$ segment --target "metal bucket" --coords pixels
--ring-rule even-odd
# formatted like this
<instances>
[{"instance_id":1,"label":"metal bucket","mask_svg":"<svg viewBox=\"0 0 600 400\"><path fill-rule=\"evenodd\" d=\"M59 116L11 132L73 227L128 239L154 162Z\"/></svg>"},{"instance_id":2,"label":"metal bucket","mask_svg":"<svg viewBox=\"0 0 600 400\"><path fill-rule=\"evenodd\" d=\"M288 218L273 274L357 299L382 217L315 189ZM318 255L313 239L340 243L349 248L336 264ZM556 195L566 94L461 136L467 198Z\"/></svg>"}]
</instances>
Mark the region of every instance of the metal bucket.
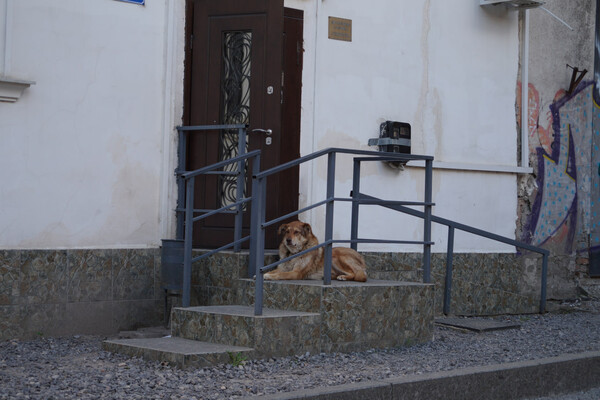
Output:
<instances>
[{"instance_id":1,"label":"metal bucket","mask_svg":"<svg viewBox=\"0 0 600 400\"><path fill-rule=\"evenodd\" d=\"M165 290L176 291L182 290L183 284L183 271L184 249L184 240L166 239L162 239L161 260L161 278L162 286Z\"/></svg>"}]
</instances>

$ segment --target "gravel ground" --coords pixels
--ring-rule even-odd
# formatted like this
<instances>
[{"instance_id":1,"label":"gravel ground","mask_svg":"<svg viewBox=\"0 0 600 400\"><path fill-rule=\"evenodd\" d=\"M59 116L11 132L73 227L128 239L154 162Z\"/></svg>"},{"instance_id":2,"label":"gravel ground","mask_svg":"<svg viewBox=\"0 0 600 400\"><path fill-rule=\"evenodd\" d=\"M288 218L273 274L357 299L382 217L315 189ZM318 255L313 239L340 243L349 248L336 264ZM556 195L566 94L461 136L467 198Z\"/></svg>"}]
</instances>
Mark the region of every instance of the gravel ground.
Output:
<instances>
[{"instance_id":1,"label":"gravel ground","mask_svg":"<svg viewBox=\"0 0 600 400\"><path fill-rule=\"evenodd\" d=\"M41 338L29 341L11 340L0 343L0 399L224 399L367 381L473 366L536 359L570 353L600 350L600 302L571 303L567 312L533 315L496 317L495 319L521 323L521 328L483 333L477 333L436 326L433 342L412 347L369 351L347 354L316 354L257 361L249 361L237 366L230 364L194 370L181 370L155 362L149 362L106 352L101 349L102 336L77 336L58 338ZM568 399L588 398L581 394Z\"/></svg>"}]
</instances>

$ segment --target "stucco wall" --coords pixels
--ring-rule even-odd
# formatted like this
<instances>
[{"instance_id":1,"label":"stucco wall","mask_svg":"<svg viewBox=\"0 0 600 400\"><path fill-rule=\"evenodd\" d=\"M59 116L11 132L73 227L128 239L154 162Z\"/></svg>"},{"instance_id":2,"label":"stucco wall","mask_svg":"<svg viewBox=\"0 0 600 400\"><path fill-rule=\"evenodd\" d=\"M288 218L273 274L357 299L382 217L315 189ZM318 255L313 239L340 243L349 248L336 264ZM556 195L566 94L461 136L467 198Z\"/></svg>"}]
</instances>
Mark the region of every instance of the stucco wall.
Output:
<instances>
[{"instance_id":1,"label":"stucco wall","mask_svg":"<svg viewBox=\"0 0 600 400\"><path fill-rule=\"evenodd\" d=\"M160 205L171 201L162 194L164 170L174 171L162 154L171 152L172 133L164 129L175 126L177 106L171 102L169 48L166 44L169 31L168 17L173 18L173 6L164 1L150 1L145 7L116 1L82 2L77 0L25 1L3 0L0 8L4 11L0 19L6 30L4 76L35 81L16 103L0 103L0 227L0 249L158 246L162 228Z\"/></svg>"},{"instance_id":2,"label":"stucco wall","mask_svg":"<svg viewBox=\"0 0 600 400\"><path fill-rule=\"evenodd\" d=\"M516 173L476 171L481 166L517 167L517 136L515 116L515 87L517 80L519 42L517 13L480 7L477 2L380 2L364 7L364 2L353 1L286 1L286 5L304 9L304 60L301 152L305 154L327 147L345 147L374 150L367 145L368 139L378 136L380 123L389 120L408 122L412 127L412 153L434 155L438 162L459 164L460 168L476 170L435 170L434 175L434 213L514 238L516 213ZM363 183L369 194L386 199L423 200L423 169L409 167L401 173L380 163L364 166ZM396 215L370 207L363 210L361 228L367 237L389 238L414 240L422 237L421 221ZM325 198L325 160L302 168L300 205L307 205ZM328 20L330 16L352 19L352 43L328 39ZM458 237L456 250L478 252L515 250L484 239ZM337 168L336 194L347 197L351 184L351 163L343 158ZM334 237L349 239L349 210L343 206L337 206ZM302 217L312 223L318 235L323 238L324 209L318 209ZM434 228L435 251L445 250L445 229ZM363 245L365 250L391 250L389 245ZM418 246L403 246L402 251L418 251Z\"/></svg>"}]
</instances>

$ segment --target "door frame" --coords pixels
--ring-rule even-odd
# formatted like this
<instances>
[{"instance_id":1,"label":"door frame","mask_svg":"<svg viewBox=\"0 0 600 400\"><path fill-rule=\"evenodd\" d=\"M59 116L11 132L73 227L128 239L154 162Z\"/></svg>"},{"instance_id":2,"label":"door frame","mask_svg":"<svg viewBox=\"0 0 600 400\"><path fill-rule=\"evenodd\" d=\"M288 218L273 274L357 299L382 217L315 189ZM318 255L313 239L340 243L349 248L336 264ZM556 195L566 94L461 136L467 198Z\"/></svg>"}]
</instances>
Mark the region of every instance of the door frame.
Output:
<instances>
[{"instance_id":1,"label":"door frame","mask_svg":"<svg viewBox=\"0 0 600 400\"><path fill-rule=\"evenodd\" d=\"M185 9L185 48L183 90L183 125L193 125L191 105L193 100L192 66L194 59L194 55L192 51L195 15L199 11L194 7L205 7L210 10L211 1L203 2L196 0L186 0ZM272 136L273 146L276 147L275 166L300 156L300 130L302 65L303 43L301 42L299 51L300 57L299 83L297 89L297 114L294 118L297 122L297 137L294 145L297 151L292 158L287 154L284 160L280 159L284 149L284 140L281 140L281 134ZM267 206L267 214L272 210L281 208L280 203L293 204L293 211L298 210L299 194L299 168L286 176L280 175L275 184L280 185L284 182L289 182L290 178L295 182L295 191L286 194L287 198L283 201L281 196L272 199ZM282 84L285 79L281 78L275 79L264 85L273 86L275 95L269 96L280 105L280 116L269 119L269 115L265 114L265 119L262 123L263 127L272 129L276 132L281 132L285 117L284 112ZM267 27L267 37L274 28L284 33L284 18L294 18L300 20L302 30L303 18L303 11L282 7L281 27ZM235 13L251 12L251 7L257 4L264 3L264 0L250 0L236 5ZM280 77L284 68L283 61L283 42L282 48L278 50L281 54L281 64L276 74L268 71L263 72L266 78L268 75ZM276 51L271 41L266 41L265 54ZM276 233L271 232L271 243L270 247L276 247ZM273 217L281 214L281 213L266 217ZM278 4L276 1L269 4ZM302 38L303 31L299 34Z\"/></svg>"}]
</instances>

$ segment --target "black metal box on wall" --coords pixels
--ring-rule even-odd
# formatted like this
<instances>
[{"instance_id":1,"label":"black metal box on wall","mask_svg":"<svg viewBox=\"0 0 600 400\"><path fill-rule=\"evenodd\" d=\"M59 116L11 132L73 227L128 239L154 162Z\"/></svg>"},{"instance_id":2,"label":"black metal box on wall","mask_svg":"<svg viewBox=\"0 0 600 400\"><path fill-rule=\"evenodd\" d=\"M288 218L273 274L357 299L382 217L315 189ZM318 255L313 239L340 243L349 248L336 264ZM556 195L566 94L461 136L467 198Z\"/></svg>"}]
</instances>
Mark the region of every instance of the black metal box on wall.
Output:
<instances>
[{"instance_id":1,"label":"black metal box on wall","mask_svg":"<svg viewBox=\"0 0 600 400\"><path fill-rule=\"evenodd\" d=\"M409 123L394 121L386 121L380 124L380 131L379 138L369 139L368 144L370 146L378 146L379 151L384 152L394 153L411 154L411 126ZM387 164L393 167L402 169L403 162L394 161Z\"/></svg>"},{"instance_id":2,"label":"black metal box on wall","mask_svg":"<svg viewBox=\"0 0 600 400\"><path fill-rule=\"evenodd\" d=\"M380 125L380 134L378 139L369 139L368 145L370 146L378 145L380 151L385 152L411 154L411 127L409 123L394 121L386 121Z\"/></svg>"}]
</instances>

